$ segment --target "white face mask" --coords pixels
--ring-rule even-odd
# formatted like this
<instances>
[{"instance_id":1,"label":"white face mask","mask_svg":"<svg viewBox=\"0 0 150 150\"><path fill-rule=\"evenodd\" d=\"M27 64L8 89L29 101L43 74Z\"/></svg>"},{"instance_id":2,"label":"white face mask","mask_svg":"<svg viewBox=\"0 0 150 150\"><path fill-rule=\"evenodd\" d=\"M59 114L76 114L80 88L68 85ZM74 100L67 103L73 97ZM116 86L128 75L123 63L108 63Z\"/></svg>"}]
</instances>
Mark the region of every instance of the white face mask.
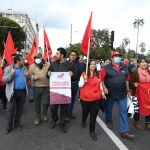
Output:
<instances>
[{"instance_id":1,"label":"white face mask","mask_svg":"<svg viewBox=\"0 0 150 150\"><path fill-rule=\"evenodd\" d=\"M35 62L36 64L40 64L41 63L41 59L37 58L36 57Z\"/></svg>"}]
</instances>

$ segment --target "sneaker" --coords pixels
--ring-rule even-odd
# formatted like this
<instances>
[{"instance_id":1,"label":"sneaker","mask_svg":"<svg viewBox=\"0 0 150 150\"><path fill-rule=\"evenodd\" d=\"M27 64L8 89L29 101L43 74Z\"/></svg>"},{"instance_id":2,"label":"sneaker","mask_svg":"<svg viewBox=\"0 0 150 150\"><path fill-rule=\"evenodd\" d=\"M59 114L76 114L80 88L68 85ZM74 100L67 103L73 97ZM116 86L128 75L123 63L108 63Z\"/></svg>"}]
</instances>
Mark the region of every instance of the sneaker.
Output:
<instances>
[{"instance_id":1,"label":"sneaker","mask_svg":"<svg viewBox=\"0 0 150 150\"><path fill-rule=\"evenodd\" d=\"M3 106L2 110L4 113L7 109L6 106Z\"/></svg>"},{"instance_id":2,"label":"sneaker","mask_svg":"<svg viewBox=\"0 0 150 150\"><path fill-rule=\"evenodd\" d=\"M94 132L90 132L90 135L93 141L96 141L97 139L97 137L95 133Z\"/></svg>"},{"instance_id":3,"label":"sneaker","mask_svg":"<svg viewBox=\"0 0 150 150\"><path fill-rule=\"evenodd\" d=\"M40 119L37 119L32 123L37 126L40 124L41 120Z\"/></svg>"},{"instance_id":4,"label":"sneaker","mask_svg":"<svg viewBox=\"0 0 150 150\"><path fill-rule=\"evenodd\" d=\"M16 124L15 127L16 129L21 130L23 129L22 125L18 124Z\"/></svg>"},{"instance_id":5,"label":"sneaker","mask_svg":"<svg viewBox=\"0 0 150 150\"><path fill-rule=\"evenodd\" d=\"M8 126L7 126L4 132L6 134L10 133L12 131L12 127Z\"/></svg>"},{"instance_id":6,"label":"sneaker","mask_svg":"<svg viewBox=\"0 0 150 150\"><path fill-rule=\"evenodd\" d=\"M33 103L33 99L31 99L30 98L29 103Z\"/></svg>"},{"instance_id":7,"label":"sneaker","mask_svg":"<svg viewBox=\"0 0 150 150\"><path fill-rule=\"evenodd\" d=\"M146 123L145 126L146 129L149 130L150 130L150 123Z\"/></svg>"},{"instance_id":8,"label":"sneaker","mask_svg":"<svg viewBox=\"0 0 150 150\"><path fill-rule=\"evenodd\" d=\"M129 139L130 140L134 138L134 135L131 134L127 132L125 133L121 133L121 137L124 138Z\"/></svg>"},{"instance_id":9,"label":"sneaker","mask_svg":"<svg viewBox=\"0 0 150 150\"><path fill-rule=\"evenodd\" d=\"M47 122L48 120L48 116L47 115L43 115L42 119L43 119L44 122Z\"/></svg>"},{"instance_id":10,"label":"sneaker","mask_svg":"<svg viewBox=\"0 0 150 150\"><path fill-rule=\"evenodd\" d=\"M68 131L65 126L61 126L63 127L60 127L61 132L64 134L68 132Z\"/></svg>"},{"instance_id":11,"label":"sneaker","mask_svg":"<svg viewBox=\"0 0 150 150\"><path fill-rule=\"evenodd\" d=\"M71 112L70 115L69 115L71 119L76 119L76 115L75 117Z\"/></svg>"},{"instance_id":12,"label":"sneaker","mask_svg":"<svg viewBox=\"0 0 150 150\"><path fill-rule=\"evenodd\" d=\"M65 122L68 123L71 121L70 117L68 116L66 117L65 118Z\"/></svg>"},{"instance_id":13,"label":"sneaker","mask_svg":"<svg viewBox=\"0 0 150 150\"><path fill-rule=\"evenodd\" d=\"M133 126L134 124L134 127L140 130L142 130L143 129L139 122L140 121L134 121Z\"/></svg>"},{"instance_id":14,"label":"sneaker","mask_svg":"<svg viewBox=\"0 0 150 150\"><path fill-rule=\"evenodd\" d=\"M108 123L106 124L107 128L109 128L111 131L113 128L113 127L112 123Z\"/></svg>"}]
</instances>

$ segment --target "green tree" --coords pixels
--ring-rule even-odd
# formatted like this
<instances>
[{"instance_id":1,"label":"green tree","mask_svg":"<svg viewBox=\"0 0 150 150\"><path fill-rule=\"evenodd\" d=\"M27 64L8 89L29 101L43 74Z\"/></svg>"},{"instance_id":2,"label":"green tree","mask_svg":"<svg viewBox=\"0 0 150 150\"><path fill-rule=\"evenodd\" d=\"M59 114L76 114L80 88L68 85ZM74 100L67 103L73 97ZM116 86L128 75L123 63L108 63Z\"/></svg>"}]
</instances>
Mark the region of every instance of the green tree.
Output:
<instances>
[{"instance_id":1,"label":"green tree","mask_svg":"<svg viewBox=\"0 0 150 150\"><path fill-rule=\"evenodd\" d=\"M70 44L69 47L66 48L68 57L69 55L72 50L76 51L78 55L84 55L84 54L80 49L80 43L75 43L77 44Z\"/></svg>"},{"instance_id":2,"label":"green tree","mask_svg":"<svg viewBox=\"0 0 150 150\"><path fill-rule=\"evenodd\" d=\"M97 29L99 30L93 30L92 33L93 33L92 36L93 34L92 39L92 45L90 57L94 59L98 58L101 59L105 59L110 58L111 50L109 45L110 43L110 33L108 29L101 29L103 30Z\"/></svg>"},{"instance_id":3,"label":"green tree","mask_svg":"<svg viewBox=\"0 0 150 150\"><path fill-rule=\"evenodd\" d=\"M136 19L135 19L133 24L135 29L136 27L137 29L137 36L136 49L136 58L137 56L138 46L139 32L139 28L143 26L144 24L144 19L140 19L138 18Z\"/></svg>"},{"instance_id":4,"label":"green tree","mask_svg":"<svg viewBox=\"0 0 150 150\"><path fill-rule=\"evenodd\" d=\"M101 29L97 30L92 30L92 46L90 50L90 58L94 59L98 58L101 59L105 59L110 58L111 52L110 45L109 47L110 39L110 34L108 30L106 29L99 30ZM80 49L80 43L75 43L77 44L71 44L67 49L68 54L71 50L75 50L80 56L80 54L85 55Z\"/></svg>"},{"instance_id":5,"label":"green tree","mask_svg":"<svg viewBox=\"0 0 150 150\"><path fill-rule=\"evenodd\" d=\"M128 53L127 57L129 58L127 59L132 59L136 58L136 54L134 50L129 50Z\"/></svg>"},{"instance_id":6,"label":"green tree","mask_svg":"<svg viewBox=\"0 0 150 150\"><path fill-rule=\"evenodd\" d=\"M123 39L122 44L122 46L125 50L126 48L130 43L130 40L128 38L124 38L126 39Z\"/></svg>"},{"instance_id":7,"label":"green tree","mask_svg":"<svg viewBox=\"0 0 150 150\"><path fill-rule=\"evenodd\" d=\"M146 52L145 46L146 48L146 44L143 42L141 42L139 46L140 48L141 53L144 54L145 50Z\"/></svg>"},{"instance_id":8,"label":"green tree","mask_svg":"<svg viewBox=\"0 0 150 150\"><path fill-rule=\"evenodd\" d=\"M4 49L3 42L3 41L6 42L8 32L10 31L14 42L15 44L15 46L19 52L20 51L24 48L24 42L26 39L26 35L22 28L21 28L19 24L9 19L4 17L0 17L0 54L2 54Z\"/></svg>"},{"instance_id":9,"label":"green tree","mask_svg":"<svg viewBox=\"0 0 150 150\"><path fill-rule=\"evenodd\" d=\"M146 56L146 58L150 60L150 49Z\"/></svg>"}]
</instances>

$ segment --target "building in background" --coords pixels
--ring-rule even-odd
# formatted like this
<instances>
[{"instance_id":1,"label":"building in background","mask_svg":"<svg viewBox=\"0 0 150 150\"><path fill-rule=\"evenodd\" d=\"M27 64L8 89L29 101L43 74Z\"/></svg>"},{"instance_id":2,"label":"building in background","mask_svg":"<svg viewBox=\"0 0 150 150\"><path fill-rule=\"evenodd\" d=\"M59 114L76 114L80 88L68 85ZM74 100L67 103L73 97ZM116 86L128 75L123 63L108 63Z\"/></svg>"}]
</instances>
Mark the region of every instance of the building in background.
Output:
<instances>
[{"instance_id":1,"label":"building in background","mask_svg":"<svg viewBox=\"0 0 150 150\"><path fill-rule=\"evenodd\" d=\"M23 29L26 34L26 41L24 43L24 50L23 48L21 52L25 55L27 55L29 52L32 46L33 39L36 34L37 38L38 41L39 37L39 28L37 23L35 19L29 18L29 16L27 14L13 11L12 10L8 10L10 11L0 12L0 16L8 18L18 23Z\"/></svg>"}]
</instances>

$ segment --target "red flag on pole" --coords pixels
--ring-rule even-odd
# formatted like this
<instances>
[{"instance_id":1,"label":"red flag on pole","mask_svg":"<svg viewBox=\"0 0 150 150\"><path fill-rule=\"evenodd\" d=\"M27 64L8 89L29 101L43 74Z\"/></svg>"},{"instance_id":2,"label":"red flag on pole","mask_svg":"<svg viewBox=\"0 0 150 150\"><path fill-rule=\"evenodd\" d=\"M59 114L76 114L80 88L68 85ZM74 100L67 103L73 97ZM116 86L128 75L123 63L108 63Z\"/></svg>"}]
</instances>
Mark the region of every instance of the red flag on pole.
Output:
<instances>
[{"instance_id":1,"label":"red flag on pole","mask_svg":"<svg viewBox=\"0 0 150 150\"><path fill-rule=\"evenodd\" d=\"M15 45L12 38L11 33L9 30L7 38L5 45L5 48L9 51L10 55L14 54L15 53L16 55L17 51L17 48L16 50Z\"/></svg>"},{"instance_id":2,"label":"red flag on pole","mask_svg":"<svg viewBox=\"0 0 150 150\"><path fill-rule=\"evenodd\" d=\"M7 38L6 43L2 42L4 43L4 47L3 60L6 59L9 66L10 64L11 66L12 61L11 56L13 55L11 54L16 54L17 52L17 48L16 50L15 45L12 38L11 33L9 30Z\"/></svg>"},{"instance_id":3,"label":"red flag on pole","mask_svg":"<svg viewBox=\"0 0 150 150\"><path fill-rule=\"evenodd\" d=\"M43 57L46 61L47 58L49 61L49 55L53 54L52 53L51 46L46 32L44 28L44 52Z\"/></svg>"},{"instance_id":4,"label":"red flag on pole","mask_svg":"<svg viewBox=\"0 0 150 150\"><path fill-rule=\"evenodd\" d=\"M27 62L28 60L29 65L32 65L34 62L34 57L38 50L38 45L36 37L36 35L33 40L32 48L31 48L30 52L26 57Z\"/></svg>"},{"instance_id":5,"label":"red flag on pole","mask_svg":"<svg viewBox=\"0 0 150 150\"><path fill-rule=\"evenodd\" d=\"M91 29L92 21L92 13L91 11L91 15L88 23L86 28L82 42L80 46L81 52L82 50L84 54L85 53L87 56L88 54L88 48L90 50L91 45L92 47L92 33Z\"/></svg>"},{"instance_id":6,"label":"red flag on pole","mask_svg":"<svg viewBox=\"0 0 150 150\"><path fill-rule=\"evenodd\" d=\"M12 60L11 55L13 54L11 50L10 52L9 50L4 42L3 41L4 45L4 48L3 59L6 59L9 66L10 65L12 64Z\"/></svg>"}]
</instances>

